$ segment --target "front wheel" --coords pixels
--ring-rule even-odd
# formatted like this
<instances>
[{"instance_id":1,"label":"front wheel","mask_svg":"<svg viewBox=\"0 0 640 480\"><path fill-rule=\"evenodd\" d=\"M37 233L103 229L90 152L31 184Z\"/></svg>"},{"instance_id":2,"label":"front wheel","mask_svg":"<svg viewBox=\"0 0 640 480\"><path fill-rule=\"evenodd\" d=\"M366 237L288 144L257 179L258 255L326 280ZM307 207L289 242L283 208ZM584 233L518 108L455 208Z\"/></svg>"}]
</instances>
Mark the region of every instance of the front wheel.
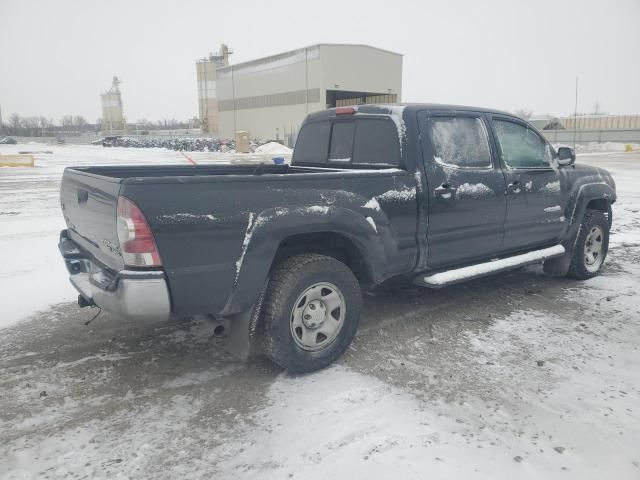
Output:
<instances>
[{"instance_id":1,"label":"front wheel","mask_svg":"<svg viewBox=\"0 0 640 480\"><path fill-rule=\"evenodd\" d=\"M341 356L353 339L358 326L361 309L361 294L358 280L346 265L331 257L315 254L305 254L288 258L275 267L270 277L262 320L264 351L270 359L291 373L309 372L325 367Z\"/></svg>"},{"instance_id":2,"label":"front wheel","mask_svg":"<svg viewBox=\"0 0 640 480\"><path fill-rule=\"evenodd\" d=\"M589 210L584 215L576 241L570 267L567 276L571 278L582 280L592 278L598 274L604 262L608 251L609 237L609 222L603 212L593 210Z\"/></svg>"}]
</instances>

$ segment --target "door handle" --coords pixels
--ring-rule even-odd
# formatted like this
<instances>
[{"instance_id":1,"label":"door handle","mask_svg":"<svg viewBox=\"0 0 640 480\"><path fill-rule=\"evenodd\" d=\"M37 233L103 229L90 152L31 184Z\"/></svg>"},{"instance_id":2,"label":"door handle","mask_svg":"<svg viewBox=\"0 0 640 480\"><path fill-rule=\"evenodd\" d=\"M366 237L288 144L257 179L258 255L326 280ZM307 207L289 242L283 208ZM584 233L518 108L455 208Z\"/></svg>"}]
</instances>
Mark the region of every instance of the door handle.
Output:
<instances>
[{"instance_id":1,"label":"door handle","mask_svg":"<svg viewBox=\"0 0 640 480\"><path fill-rule=\"evenodd\" d=\"M506 194L513 193L517 194L522 192L522 186L521 182L517 181L515 181L507 185L507 187Z\"/></svg>"},{"instance_id":2,"label":"door handle","mask_svg":"<svg viewBox=\"0 0 640 480\"><path fill-rule=\"evenodd\" d=\"M450 184L446 183L444 183L438 187L435 188L434 193L436 197L439 197L443 199L448 199L452 198L452 194L454 189L451 188Z\"/></svg>"}]
</instances>

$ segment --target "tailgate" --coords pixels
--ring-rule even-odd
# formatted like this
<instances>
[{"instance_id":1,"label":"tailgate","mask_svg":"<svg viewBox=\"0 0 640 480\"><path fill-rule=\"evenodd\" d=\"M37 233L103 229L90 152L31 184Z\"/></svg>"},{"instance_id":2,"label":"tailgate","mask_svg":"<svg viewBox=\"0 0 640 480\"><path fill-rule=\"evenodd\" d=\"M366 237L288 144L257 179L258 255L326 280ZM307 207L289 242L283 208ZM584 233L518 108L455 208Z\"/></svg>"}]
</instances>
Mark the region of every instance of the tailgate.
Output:
<instances>
[{"instance_id":1,"label":"tailgate","mask_svg":"<svg viewBox=\"0 0 640 480\"><path fill-rule=\"evenodd\" d=\"M125 266L120 252L116 226L118 196L120 188L120 179L84 173L70 168L66 168L62 180L60 200L64 218L68 228L68 236L82 248L91 254L95 259L114 270L120 270Z\"/></svg>"}]
</instances>

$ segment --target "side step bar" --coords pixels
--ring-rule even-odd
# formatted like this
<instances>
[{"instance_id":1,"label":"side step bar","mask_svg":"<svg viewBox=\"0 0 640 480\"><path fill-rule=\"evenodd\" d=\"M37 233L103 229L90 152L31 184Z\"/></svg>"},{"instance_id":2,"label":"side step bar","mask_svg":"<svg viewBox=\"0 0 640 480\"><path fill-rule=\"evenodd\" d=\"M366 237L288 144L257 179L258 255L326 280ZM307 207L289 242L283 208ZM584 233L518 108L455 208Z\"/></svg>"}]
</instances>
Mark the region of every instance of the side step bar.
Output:
<instances>
[{"instance_id":1,"label":"side step bar","mask_svg":"<svg viewBox=\"0 0 640 480\"><path fill-rule=\"evenodd\" d=\"M555 246L522 254L459 268L431 274L426 274L418 275L414 280L415 284L431 288L440 288L457 283L509 270L531 264L540 263L546 260L560 256L565 253L565 248L561 245L555 245Z\"/></svg>"}]
</instances>

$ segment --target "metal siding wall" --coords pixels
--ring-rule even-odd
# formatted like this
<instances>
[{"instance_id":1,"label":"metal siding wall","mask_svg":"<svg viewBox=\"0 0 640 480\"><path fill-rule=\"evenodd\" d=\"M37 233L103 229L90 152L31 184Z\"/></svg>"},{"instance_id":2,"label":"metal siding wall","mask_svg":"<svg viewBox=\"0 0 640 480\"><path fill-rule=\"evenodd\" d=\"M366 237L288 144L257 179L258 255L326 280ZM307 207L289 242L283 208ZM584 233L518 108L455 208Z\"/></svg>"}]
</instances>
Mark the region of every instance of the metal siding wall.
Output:
<instances>
[{"instance_id":1,"label":"metal siding wall","mask_svg":"<svg viewBox=\"0 0 640 480\"><path fill-rule=\"evenodd\" d=\"M575 124L578 130L596 130L619 129L640 129L640 115L603 115L599 116L578 116L576 120L572 117L558 119L564 127L568 129L573 129Z\"/></svg>"},{"instance_id":2,"label":"metal siding wall","mask_svg":"<svg viewBox=\"0 0 640 480\"><path fill-rule=\"evenodd\" d=\"M397 54L370 47L354 45L349 46L327 45L320 45L323 70L322 75L322 86L326 89L365 92L373 92L387 94L396 94L398 101L401 101L402 78L402 56Z\"/></svg>"},{"instance_id":3,"label":"metal siding wall","mask_svg":"<svg viewBox=\"0 0 640 480\"><path fill-rule=\"evenodd\" d=\"M247 130L251 138L274 139L277 132L279 139L290 136L298 130L301 123L309 112L324 108L323 99L324 94L320 87L320 60L318 54L311 54L308 65L302 60L304 49L300 49L290 56L282 55L271 57L275 60L271 63L262 60L218 69L219 131L219 138L233 138L234 130ZM234 97L236 109L233 109Z\"/></svg>"},{"instance_id":4,"label":"metal siding wall","mask_svg":"<svg viewBox=\"0 0 640 480\"><path fill-rule=\"evenodd\" d=\"M399 101L401 93L402 56L371 48L355 46L334 46L332 51L325 51L325 45L319 45L317 52L311 55L307 66L303 60L304 48L258 61L217 69L217 91L219 112L218 123L220 138L233 138L234 130L247 130L251 138L274 139L277 131L281 140L285 134L293 137L308 113L326 108L326 89L334 89L335 83L349 81L340 89L367 92L390 92ZM338 61L328 58L335 54L336 49L343 52ZM309 97L305 103L302 98L307 88ZM237 108L233 111L233 98ZM347 88L352 83L355 88Z\"/></svg>"},{"instance_id":5,"label":"metal siding wall","mask_svg":"<svg viewBox=\"0 0 640 480\"><path fill-rule=\"evenodd\" d=\"M582 130L578 129L575 133L576 143L605 142L630 143L640 143L640 127L633 129L606 129ZM573 144L574 138L574 129L566 129L564 130L540 130L547 140L552 143Z\"/></svg>"}]
</instances>

